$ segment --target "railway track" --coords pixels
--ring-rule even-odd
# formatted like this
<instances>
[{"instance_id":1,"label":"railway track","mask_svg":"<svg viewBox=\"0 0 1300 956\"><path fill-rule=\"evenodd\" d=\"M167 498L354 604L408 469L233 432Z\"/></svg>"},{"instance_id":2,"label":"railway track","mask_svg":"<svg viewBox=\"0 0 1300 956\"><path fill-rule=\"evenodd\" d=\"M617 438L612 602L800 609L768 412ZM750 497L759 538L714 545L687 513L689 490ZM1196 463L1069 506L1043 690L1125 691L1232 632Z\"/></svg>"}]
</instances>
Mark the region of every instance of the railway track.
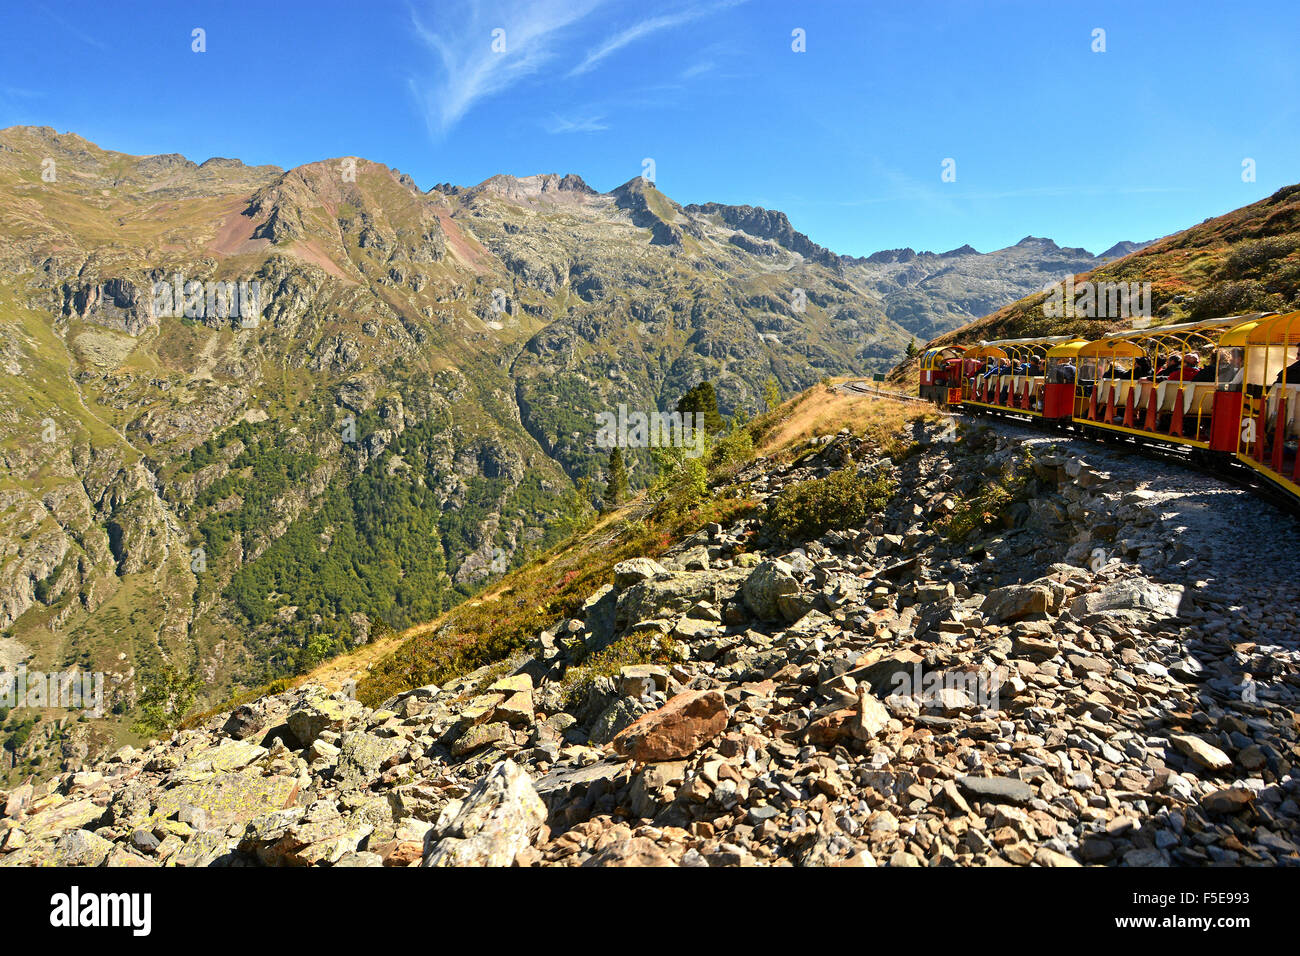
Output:
<instances>
[{"instance_id":1,"label":"railway track","mask_svg":"<svg viewBox=\"0 0 1300 956\"><path fill-rule=\"evenodd\" d=\"M929 400L913 395L880 388L876 383L859 380L842 383L839 387L851 391L861 394L867 394L895 400L934 405Z\"/></svg>"}]
</instances>

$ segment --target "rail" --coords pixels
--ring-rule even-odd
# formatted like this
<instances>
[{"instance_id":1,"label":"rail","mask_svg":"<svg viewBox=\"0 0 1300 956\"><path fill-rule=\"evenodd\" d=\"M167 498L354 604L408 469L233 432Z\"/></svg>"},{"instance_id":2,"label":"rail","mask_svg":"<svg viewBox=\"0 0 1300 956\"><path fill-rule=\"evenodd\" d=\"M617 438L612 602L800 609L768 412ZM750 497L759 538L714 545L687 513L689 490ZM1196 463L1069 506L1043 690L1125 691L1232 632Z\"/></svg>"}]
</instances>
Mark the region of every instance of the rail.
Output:
<instances>
[{"instance_id":1,"label":"rail","mask_svg":"<svg viewBox=\"0 0 1300 956\"><path fill-rule=\"evenodd\" d=\"M880 388L876 383L865 381L852 381L842 383L841 387L863 394L869 394L874 396L902 401L916 402L928 404L935 404L929 400L913 395Z\"/></svg>"}]
</instances>

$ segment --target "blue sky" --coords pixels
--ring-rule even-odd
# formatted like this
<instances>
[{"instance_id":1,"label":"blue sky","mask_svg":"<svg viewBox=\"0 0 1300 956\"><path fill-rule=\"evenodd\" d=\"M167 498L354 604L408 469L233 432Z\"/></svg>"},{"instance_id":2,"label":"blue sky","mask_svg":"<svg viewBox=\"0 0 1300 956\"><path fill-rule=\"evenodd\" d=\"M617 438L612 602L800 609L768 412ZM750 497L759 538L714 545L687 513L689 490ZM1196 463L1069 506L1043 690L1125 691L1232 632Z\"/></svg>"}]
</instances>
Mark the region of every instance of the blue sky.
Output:
<instances>
[{"instance_id":1,"label":"blue sky","mask_svg":"<svg viewBox=\"0 0 1300 956\"><path fill-rule=\"evenodd\" d=\"M985 252L1032 234L1098 252L1117 241L1164 235L1263 197L1300 178L1299 5L1292 0L1074 2L1070 0L803 0L445 2L74 2L8 2L0 20L6 51L0 62L0 126L30 123L78 133L105 147L138 154L179 152L199 162L213 155L284 166L355 154L408 171L420 185L476 183L495 173L575 172L603 191L642 173L643 159L653 159L658 187L677 201L745 203L780 209L816 242L850 255L903 246L940 251L968 243ZM194 28L205 30L206 53L192 52ZM955 160L955 182L941 181L944 159ZM1254 160L1256 182L1242 182L1245 159ZM1096 29L1105 30L1105 52L1092 51ZM793 51L795 29L804 31L806 52ZM496 29L504 30L504 52L492 49Z\"/></svg>"}]
</instances>

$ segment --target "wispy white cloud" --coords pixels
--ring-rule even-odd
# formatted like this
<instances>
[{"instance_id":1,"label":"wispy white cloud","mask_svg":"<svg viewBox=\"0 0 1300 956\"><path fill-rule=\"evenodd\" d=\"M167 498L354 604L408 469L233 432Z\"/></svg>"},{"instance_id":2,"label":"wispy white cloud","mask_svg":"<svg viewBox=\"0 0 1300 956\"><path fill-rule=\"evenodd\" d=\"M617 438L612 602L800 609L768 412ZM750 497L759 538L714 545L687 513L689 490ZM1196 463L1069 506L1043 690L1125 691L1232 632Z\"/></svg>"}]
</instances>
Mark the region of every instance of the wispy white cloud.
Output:
<instances>
[{"instance_id":1,"label":"wispy white cloud","mask_svg":"<svg viewBox=\"0 0 1300 956\"><path fill-rule=\"evenodd\" d=\"M451 128L481 99L501 92L538 71L555 56L558 36L603 4L604 0L507 0L486 11L478 2L454 11L440 5L437 10L439 27L429 28L416 10L411 9L411 19L417 38L436 57L437 77L432 83L411 79L411 89L424 107L430 129L442 134Z\"/></svg>"},{"instance_id":2,"label":"wispy white cloud","mask_svg":"<svg viewBox=\"0 0 1300 956\"><path fill-rule=\"evenodd\" d=\"M597 115L570 117L562 117L557 115L552 117L544 124L547 131L552 134L579 133L595 132L609 129L608 125L604 120L603 116Z\"/></svg>"},{"instance_id":3,"label":"wispy white cloud","mask_svg":"<svg viewBox=\"0 0 1300 956\"><path fill-rule=\"evenodd\" d=\"M109 47L105 41L97 37L87 33L50 10L47 6L41 4L36 7L50 19L56 23L68 33L86 44L101 50L107 51Z\"/></svg>"},{"instance_id":4,"label":"wispy white cloud","mask_svg":"<svg viewBox=\"0 0 1300 956\"><path fill-rule=\"evenodd\" d=\"M686 80L712 71L716 68L716 64L712 61L703 61L694 64L682 71L680 75L680 80Z\"/></svg>"},{"instance_id":5,"label":"wispy white cloud","mask_svg":"<svg viewBox=\"0 0 1300 956\"><path fill-rule=\"evenodd\" d=\"M644 19L610 37L587 53L585 58L568 73L570 77L588 72L609 56L637 41L658 32L680 26L727 8L738 6L748 0L725 0L715 3L681 10Z\"/></svg>"}]
</instances>

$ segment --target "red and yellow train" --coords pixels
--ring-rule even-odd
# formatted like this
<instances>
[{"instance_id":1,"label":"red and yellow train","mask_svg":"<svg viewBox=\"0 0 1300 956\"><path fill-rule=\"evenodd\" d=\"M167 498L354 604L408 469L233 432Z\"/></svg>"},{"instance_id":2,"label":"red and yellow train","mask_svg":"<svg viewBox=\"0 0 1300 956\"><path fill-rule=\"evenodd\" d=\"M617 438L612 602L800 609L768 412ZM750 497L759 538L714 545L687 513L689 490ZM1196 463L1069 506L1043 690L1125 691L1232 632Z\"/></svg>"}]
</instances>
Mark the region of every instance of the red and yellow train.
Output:
<instances>
[{"instance_id":1,"label":"red and yellow train","mask_svg":"<svg viewBox=\"0 0 1300 956\"><path fill-rule=\"evenodd\" d=\"M1249 471L1300 506L1300 311L1285 314L1259 313L1125 331L1096 340L1061 337L1024 338L927 349L920 359L920 394L924 398L974 414L995 414L1078 433L1086 437L1178 449L1206 464Z\"/></svg>"}]
</instances>

